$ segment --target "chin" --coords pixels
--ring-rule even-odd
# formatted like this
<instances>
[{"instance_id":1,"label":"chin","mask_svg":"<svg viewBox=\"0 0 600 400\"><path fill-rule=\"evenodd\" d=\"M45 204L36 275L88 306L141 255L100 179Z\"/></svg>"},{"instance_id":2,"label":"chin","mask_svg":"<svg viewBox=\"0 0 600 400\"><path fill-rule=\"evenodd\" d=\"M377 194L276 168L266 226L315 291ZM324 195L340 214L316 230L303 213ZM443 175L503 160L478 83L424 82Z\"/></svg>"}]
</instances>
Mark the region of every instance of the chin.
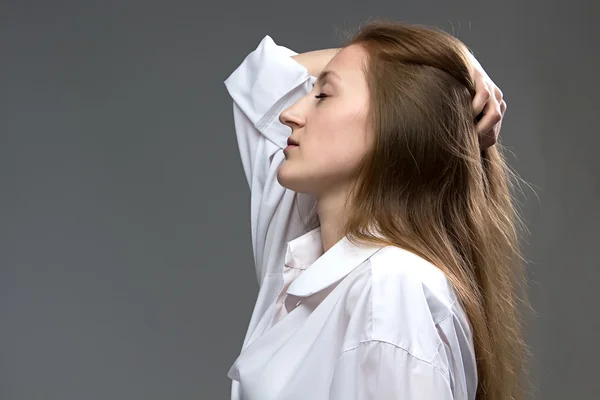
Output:
<instances>
[{"instance_id":1,"label":"chin","mask_svg":"<svg viewBox=\"0 0 600 400\"><path fill-rule=\"evenodd\" d=\"M287 189L294 190L293 185L294 187L293 182L294 180L290 173L292 171L288 171L288 168L286 167L287 161L283 162L278 169L277 174L277 181L278 181L280 185Z\"/></svg>"},{"instance_id":2,"label":"chin","mask_svg":"<svg viewBox=\"0 0 600 400\"><path fill-rule=\"evenodd\" d=\"M307 191L305 185L300 181L302 181L300 177L294 174L294 168L289 168L288 161L281 164L277 172L277 180L281 186L287 189L292 190L299 193L304 193Z\"/></svg>"}]
</instances>

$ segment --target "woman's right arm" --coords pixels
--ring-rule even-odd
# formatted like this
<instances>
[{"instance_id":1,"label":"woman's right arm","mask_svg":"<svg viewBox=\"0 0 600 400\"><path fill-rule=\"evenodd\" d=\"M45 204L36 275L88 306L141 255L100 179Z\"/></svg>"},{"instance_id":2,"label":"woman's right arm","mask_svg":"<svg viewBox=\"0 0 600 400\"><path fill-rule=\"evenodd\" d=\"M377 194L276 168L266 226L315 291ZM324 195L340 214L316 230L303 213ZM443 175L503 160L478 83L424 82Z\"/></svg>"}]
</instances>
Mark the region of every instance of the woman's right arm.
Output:
<instances>
[{"instance_id":1,"label":"woman's right arm","mask_svg":"<svg viewBox=\"0 0 600 400\"><path fill-rule=\"evenodd\" d=\"M265 36L255 50L249 54L237 68L224 82L233 102L233 115L238 146L246 178L251 191L251 236L257 279L260 286L266 276L281 274L288 242L303 234L303 225L314 202L310 197L284 188L277 182L277 169L284 159L283 150L291 133L290 128L279 121L279 113L311 91L316 78L332 56L334 50L319 50L300 55L285 47L277 45L269 36ZM299 203L300 215L295 204L296 199Z\"/></svg>"}]
</instances>

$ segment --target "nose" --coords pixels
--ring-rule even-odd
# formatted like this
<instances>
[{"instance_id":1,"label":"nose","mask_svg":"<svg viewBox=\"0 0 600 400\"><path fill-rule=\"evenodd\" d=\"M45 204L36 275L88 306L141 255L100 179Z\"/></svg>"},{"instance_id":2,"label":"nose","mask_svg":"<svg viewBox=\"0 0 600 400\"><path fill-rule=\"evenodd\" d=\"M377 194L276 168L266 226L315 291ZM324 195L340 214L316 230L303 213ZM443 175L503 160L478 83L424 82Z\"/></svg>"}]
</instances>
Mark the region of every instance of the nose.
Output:
<instances>
[{"instance_id":1,"label":"nose","mask_svg":"<svg viewBox=\"0 0 600 400\"><path fill-rule=\"evenodd\" d=\"M301 111L301 107L299 107L300 100L292 105L281 112L279 116L279 121L283 124L288 126L293 129L300 127L304 125L304 118Z\"/></svg>"}]
</instances>

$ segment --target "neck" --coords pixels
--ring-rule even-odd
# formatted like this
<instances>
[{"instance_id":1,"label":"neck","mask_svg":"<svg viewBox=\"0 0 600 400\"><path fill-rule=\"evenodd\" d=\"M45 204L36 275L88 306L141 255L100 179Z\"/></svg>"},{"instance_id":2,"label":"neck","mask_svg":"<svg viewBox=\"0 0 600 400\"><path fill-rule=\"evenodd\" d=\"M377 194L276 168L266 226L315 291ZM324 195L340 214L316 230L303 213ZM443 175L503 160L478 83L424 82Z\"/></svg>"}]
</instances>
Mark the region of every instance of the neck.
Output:
<instances>
[{"instance_id":1,"label":"neck","mask_svg":"<svg viewBox=\"0 0 600 400\"><path fill-rule=\"evenodd\" d=\"M324 252L328 251L334 245L343 238L342 229L343 225L346 221L345 217L344 204L347 192L343 190L335 190L317 197L317 211L319 218L321 229L321 238Z\"/></svg>"}]
</instances>

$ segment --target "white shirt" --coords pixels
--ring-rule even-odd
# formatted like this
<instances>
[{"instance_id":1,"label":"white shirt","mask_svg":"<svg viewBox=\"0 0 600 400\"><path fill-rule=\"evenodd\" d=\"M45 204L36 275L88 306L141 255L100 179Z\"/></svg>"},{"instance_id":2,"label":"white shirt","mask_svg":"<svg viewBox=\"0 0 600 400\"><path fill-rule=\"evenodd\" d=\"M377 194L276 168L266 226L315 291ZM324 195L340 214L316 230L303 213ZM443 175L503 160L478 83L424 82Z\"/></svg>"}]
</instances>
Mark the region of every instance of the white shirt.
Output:
<instances>
[{"instance_id":1,"label":"white shirt","mask_svg":"<svg viewBox=\"0 0 600 400\"><path fill-rule=\"evenodd\" d=\"M305 234L302 222L315 200L284 188L276 181L277 169L284 160L283 150L292 131L277 119L281 111L311 91L315 78L300 64L290 57L296 53L265 36L258 46L224 82L233 100L233 114L240 155L251 193L251 235L257 277L260 289L241 352L228 373L232 380L232 400L268 400L437 399L475 399L477 376L471 327L451 285L441 270L417 255L394 246L353 246L345 237L324 253L319 228Z\"/></svg>"}]
</instances>

